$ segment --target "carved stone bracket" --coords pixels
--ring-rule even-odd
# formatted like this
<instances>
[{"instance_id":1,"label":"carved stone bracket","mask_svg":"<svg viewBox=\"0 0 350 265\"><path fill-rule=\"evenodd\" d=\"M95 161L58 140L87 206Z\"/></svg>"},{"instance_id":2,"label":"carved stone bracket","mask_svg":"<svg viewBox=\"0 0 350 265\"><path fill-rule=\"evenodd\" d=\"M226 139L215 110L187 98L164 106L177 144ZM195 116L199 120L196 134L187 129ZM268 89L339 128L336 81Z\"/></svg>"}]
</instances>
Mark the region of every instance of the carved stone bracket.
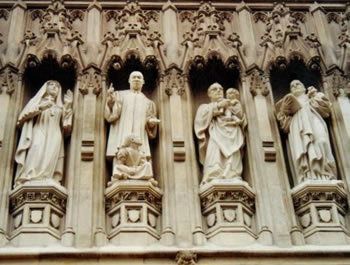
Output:
<instances>
[{"instance_id":1,"label":"carved stone bracket","mask_svg":"<svg viewBox=\"0 0 350 265\"><path fill-rule=\"evenodd\" d=\"M253 222L253 218L255 211L255 193L246 182L241 181L213 180L211 182L201 186L199 194L201 202L203 218L207 228L206 234L208 239L212 242L219 245L236 245L249 244L255 242L256 236L253 231L254 224Z\"/></svg>"},{"instance_id":2,"label":"carved stone bracket","mask_svg":"<svg viewBox=\"0 0 350 265\"><path fill-rule=\"evenodd\" d=\"M17 186L10 194L10 239L13 244L17 246L47 246L51 244L57 244L61 237L66 209L67 193L66 189L53 181L31 181L23 185Z\"/></svg>"},{"instance_id":3,"label":"carved stone bracket","mask_svg":"<svg viewBox=\"0 0 350 265\"><path fill-rule=\"evenodd\" d=\"M248 69L247 74L250 78L250 85L249 89L254 98L256 109L259 110L259 131L264 152L264 160L267 162L272 162L276 161L276 150L274 141L272 135L271 128L269 124L268 111L267 101L266 98L269 94L269 81L268 77L261 72L258 68L253 66L252 68Z\"/></svg>"},{"instance_id":4,"label":"carved stone bracket","mask_svg":"<svg viewBox=\"0 0 350 265\"><path fill-rule=\"evenodd\" d=\"M307 243L327 245L332 244L347 244L347 231L345 225L345 216L348 208L347 199L347 195L342 182L340 181L334 180L332 181L307 181L295 187L292 191L292 196L296 213L297 214L299 223L302 229Z\"/></svg>"},{"instance_id":5,"label":"carved stone bracket","mask_svg":"<svg viewBox=\"0 0 350 265\"><path fill-rule=\"evenodd\" d=\"M176 258L177 265L196 265L197 263L197 254L191 251L181 251L177 253Z\"/></svg>"},{"instance_id":6,"label":"carved stone bracket","mask_svg":"<svg viewBox=\"0 0 350 265\"><path fill-rule=\"evenodd\" d=\"M350 94L350 90L347 83L348 83L348 81L344 75L340 70L335 70L329 75L333 76L331 78L331 89L334 96L337 97L342 96L346 96Z\"/></svg>"},{"instance_id":7,"label":"carved stone bracket","mask_svg":"<svg viewBox=\"0 0 350 265\"><path fill-rule=\"evenodd\" d=\"M146 246L159 240L161 208L161 200L162 194L160 190L147 181L137 180L122 180L115 183L105 190L107 222L107 232L110 242L117 245L141 245Z\"/></svg>"},{"instance_id":8,"label":"carved stone bracket","mask_svg":"<svg viewBox=\"0 0 350 265\"><path fill-rule=\"evenodd\" d=\"M2 69L0 71L0 94L4 92L5 92L10 95L14 92L17 86L18 76L18 69L11 65L7 65Z\"/></svg>"},{"instance_id":9,"label":"carved stone bracket","mask_svg":"<svg viewBox=\"0 0 350 265\"><path fill-rule=\"evenodd\" d=\"M86 95L90 93L97 95L101 92L102 85L101 84L102 79L101 74L101 70L96 66L92 64L91 64L83 71L83 75L81 76L81 80L79 88L79 91L84 95Z\"/></svg>"},{"instance_id":10,"label":"carved stone bracket","mask_svg":"<svg viewBox=\"0 0 350 265\"><path fill-rule=\"evenodd\" d=\"M173 66L168 69L165 73L165 84L166 82L165 92L168 96L172 95L174 90L175 90L177 94L181 96L183 95L185 91L184 87L185 83L184 81L184 77L182 73L182 70L175 66Z\"/></svg>"},{"instance_id":11,"label":"carved stone bracket","mask_svg":"<svg viewBox=\"0 0 350 265\"><path fill-rule=\"evenodd\" d=\"M170 106L172 118L172 135L173 149L174 161L185 161L186 152L185 147L183 123L182 107L181 96L185 95L185 90L186 78L181 69L175 65L171 65L165 72L164 76L165 92L170 98ZM176 91L176 94L173 92Z\"/></svg>"},{"instance_id":12,"label":"carved stone bracket","mask_svg":"<svg viewBox=\"0 0 350 265\"><path fill-rule=\"evenodd\" d=\"M11 63L0 69L0 126L0 149L2 146L6 128L6 122L9 117L8 113L11 96L12 94L16 89L18 85L19 76L18 73L18 69L13 66L12 67Z\"/></svg>"},{"instance_id":13,"label":"carved stone bracket","mask_svg":"<svg viewBox=\"0 0 350 265\"><path fill-rule=\"evenodd\" d=\"M250 85L249 89L251 93L254 97L258 95L264 96L264 97L268 95L269 94L268 83L268 79L265 74L264 76L259 70L248 71L251 75Z\"/></svg>"},{"instance_id":14,"label":"carved stone bracket","mask_svg":"<svg viewBox=\"0 0 350 265\"><path fill-rule=\"evenodd\" d=\"M84 127L81 145L81 156L82 160L88 161L93 160L94 154L95 132L96 103L97 97L100 94L102 86L102 78L100 69L93 65L89 65L83 72L83 74L80 78L79 90L83 96L84 106L83 129Z\"/></svg>"}]
</instances>

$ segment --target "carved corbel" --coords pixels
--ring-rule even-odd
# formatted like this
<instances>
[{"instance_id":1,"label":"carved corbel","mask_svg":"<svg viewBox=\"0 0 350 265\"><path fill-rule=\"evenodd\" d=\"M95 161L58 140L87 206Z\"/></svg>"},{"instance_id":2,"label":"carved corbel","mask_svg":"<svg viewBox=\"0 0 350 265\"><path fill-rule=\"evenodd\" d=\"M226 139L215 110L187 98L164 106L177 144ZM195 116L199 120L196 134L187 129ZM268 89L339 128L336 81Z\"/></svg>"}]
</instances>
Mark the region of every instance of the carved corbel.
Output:
<instances>
[{"instance_id":1,"label":"carved corbel","mask_svg":"<svg viewBox=\"0 0 350 265\"><path fill-rule=\"evenodd\" d=\"M258 112L259 117L258 122L259 132L264 152L264 160L267 162L272 162L276 161L276 150L274 141L272 135L272 131L269 119L268 104L266 97L269 95L268 77L262 73L259 69L255 67L248 70L246 75L250 76L250 91L254 98L255 105Z\"/></svg>"},{"instance_id":2,"label":"carved corbel","mask_svg":"<svg viewBox=\"0 0 350 265\"><path fill-rule=\"evenodd\" d=\"M100 94L102 86L102 80L101 73L100 69L93 65L90 65L84 70L79 82L79 90L83 96L83 110L84 108L83 127L81 145L81 159L85 161L93 160L94 153L95 137L95 128L96 110L96 106L97 96Z\"/></svg>"},{"instance_id":3,"label":"carved corbel","mask_svg":"<svg viewBox=\"0 0 350 265\"><path fill-rule=\"evenodd\" d=\"M18 76L18 69L11 65L6 65L2 70L0 74L0 93L5 92L10 95L13 93L17 86Z\"/></svg>"},{"instance_id":4,"label":"carved corbel","mask_svg":"<svg viewBox=\"0 0 350 265\"><path fill-rule=\"evenodd\" d=\"M196 265L197 263L197 254L191 251L181 251L177 253L176 258L177 265Z\"/></svg>"}]
</instances>

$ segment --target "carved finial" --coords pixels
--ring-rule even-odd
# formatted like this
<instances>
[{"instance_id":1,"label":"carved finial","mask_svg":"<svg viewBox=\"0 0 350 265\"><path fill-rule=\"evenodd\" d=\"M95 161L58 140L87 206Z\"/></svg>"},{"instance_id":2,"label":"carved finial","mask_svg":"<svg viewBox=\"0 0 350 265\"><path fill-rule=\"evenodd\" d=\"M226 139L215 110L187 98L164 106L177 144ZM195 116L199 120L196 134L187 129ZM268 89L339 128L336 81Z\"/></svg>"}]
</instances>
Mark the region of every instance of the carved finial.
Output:
<instances>
[{"instance_id":1,"label":"carved finial","mask_svg":"<svg viewBox=\"0 0 350 265\"><path fill-rule=\"evenodd\" d=\"M91 11L90 10L95 8L96 9L100 11L100 12L102 11L102 7L100 3L96 0L95 0L88 6L87 11Z\"/></svg>"},{"instance_id":2,"label":"carved finial","mask_svg":"<svg viewBox=\"0 0 350 265\"><path fill-rule=\"evenodd\" d=\"M251 10L247 4L243 1L241 3L237 5L236 10L237 12L241 12L243 10L248 10L246 11L251 12Z\"/></svg>"},{"instance_id":3,"label":"carved finial","mask_svg":"<svg viewBox=\"0 0 350 265\"><path fill-rule=\"evenodd\" d=\"M162 9L163 11L164 12L169 9L171 9L175 11L176 12L177 12L177 8L176 7L171 1L172 0L168 0L164 5Z\"/></svg>"},{"instance_id":4,"label":"carved finial","mask_svg":"<svg viewBox=\"0 0 350 265\"><path fill-rule=\"evenodd\" d=\"M25 4L22 0L18 0L13 6L12 9L14 9L18 7L23 9L26 10L27 8L26 2Z\"/></svg>"},{"instance_id":5,"label":"carved finial","mask_svg":"<svg viewBox=\"0 0 350 265\"><path fill-rule=\"evenodd\" d=\"M315 0L314 5L313 3L310 7L310 11L313 15L313 13L319 10L323 12L323 13L327 13L326 12L322 6L317 2Z\"/></svg>"}]
</instances>

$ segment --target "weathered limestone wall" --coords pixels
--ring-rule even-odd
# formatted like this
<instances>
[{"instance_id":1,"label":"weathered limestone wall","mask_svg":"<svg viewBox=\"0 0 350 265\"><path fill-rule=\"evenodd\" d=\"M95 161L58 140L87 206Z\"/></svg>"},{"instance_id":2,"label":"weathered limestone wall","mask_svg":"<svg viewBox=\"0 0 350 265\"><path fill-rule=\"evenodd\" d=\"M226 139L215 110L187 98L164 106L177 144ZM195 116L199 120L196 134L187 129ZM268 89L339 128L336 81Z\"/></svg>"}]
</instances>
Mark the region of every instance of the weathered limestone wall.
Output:
<instances>
[{"instance_id":1,"label":"weathered limestone wall","mask_svg":"<svg viewBox=\"0 0 350 265\"><path fill-rule=\"evenodd\" d=\"M350 53L350 5L343 1L288 1L284 4L262 1L95 1L0 1L0 263L9 264L199 264L268 264L350 264L349 211L350 193ZM128 75L135 70L142 72L145 82L142 92L156 104L159 121L157 138L150 141L154 178L158 183L157 188L147 182L126 182L115 188L108 186L112 173L112 160L106 157L107 141L111 125L105 119L105 110L111 87L117 91L129 89ZM16 123L24 107L47 80L56 80L62 85L62 94L72 91L72 127L68 131L61 126L65 148L63 179L60 184L47 182L16 186L16 169L15 155L23 128ZM215 82L221 83L224 91L231 87L238 88L247 126L244 130L245 144L243 148L243 182L202 184L203 166L199 161L199 143L194 133L194 121L198 106L209 103L207 88ZM329 118L324 118L337 168L336 180L300 182L295 169L297 162L291 159L291 145L276 118L281 108L277 103L288 94L291 80L299 79L307 87L313 86L329 100Z\"/></svg>"}]
</instances>

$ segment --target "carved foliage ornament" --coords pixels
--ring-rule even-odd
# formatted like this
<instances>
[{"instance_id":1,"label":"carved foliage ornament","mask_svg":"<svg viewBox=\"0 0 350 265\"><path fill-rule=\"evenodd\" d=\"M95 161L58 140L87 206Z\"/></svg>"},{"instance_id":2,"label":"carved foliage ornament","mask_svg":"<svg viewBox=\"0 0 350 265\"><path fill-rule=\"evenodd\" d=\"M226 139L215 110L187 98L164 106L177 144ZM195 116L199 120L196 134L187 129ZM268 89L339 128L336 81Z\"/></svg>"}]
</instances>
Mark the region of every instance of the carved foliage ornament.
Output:
<instances>
[{"instance_id":1,"label":"carved foliage ornament","mask_svg":"<svg viewBox=\"0 0 350 265\"><path fill-rule=\"evenodd\" d=\"M350 89L349 85L350 83L340 71L336 71L332 76L332 91L334 96L336 97L340 96L349 95L350 93Z\"/></svg>"},{"instance_id":2,"label":"carved foliage ornament","mask_svg":"<svg viewBox=\"0 0 350 265\"><path fill-rule=\"evenodd\" d=\"M197 12L194 14L188 11L182 11L179 16L182 23L186 21L190 22L192 24L191 31L194 33L195 39L200 38L202 39L206 34L215 34L222 35L225 29L224 23L225 21L232 22L232 13L227 11L218 12L215 8L211 2L206 2L202 1L200 6ZM193 38L189 38L189 32L184 33L184 40L192 40Z\"/></svg>"},{"instance_id":3,"label":"carved foliage ornament","mask_svg":"<svg viewBox=\"0 0 350 265\"><path fill-rule=\"evenodd\" d=\"M251 76L250 89L251 94L255 97L255 96L259 95L266 96L269 94L268 83L268 78L266 75L262 75L260 72L256 71L254 71Z\"/></svg>"},{"instance_id":4,"label":"carved foliage ornament","mask_svg":"<svg viewBox=\"0 0 350 265\"><path fill-rule=\"evenodd\" d=\"M91 92L97 95L100 93L101 89L101 80L100 70L92 66L91 65L84 73L81 77L81 83L80 81L79 91L84 95L86 95Z\"/></svg>"},{"instance_id":5,"label":"carved foliage ornament","mask_svg":"<svg viewBox=\"0 0 350 265\"><path fill-rule=\"evenodd\" d=\"M65 8L62 0L55 0L57 1L52 1L52 2L46 10L43 16L43 20L44 22L42 26L42 29L44 33L58 32L63 35L66 35L72 28L70 15Z\"/></svg>"},{"instance_id":6,"label":"carved foliage ornament","mask_svg":"<svg viewBox=\"0 0 350 265\"><path fill-rule=\"evenodd\" d=\"M254 208L255 206L254 198L250 197L245 193L240 191L214 191L205 197L201 199L202 208L204 209L215 203L219 201L239 201L243 203L248 207L250 208Z\"/></svg>"},{"instance_id":7,"label":"carved foliage ornament","mask_svg":"<svg viewBox=\"0 0 350 265\"><path fill-rule=\"evenodd\" d=\"M20 207L25 203L30 202L36 202L40 203L45 202L49 202L53 204L60 209L64 211L66 207L66 197L64 197L52 191L25 191L20 193L19 193L15 196L10 198L10 202L11 212L13 212Z\"/></svg>"},{"instance_id":8,"label":"carved foliage ornament","mask_svg":"<svg viewBox=\"0 0 350 265\"><path fill-rule=\"evenodd\" d=\"M176 258L177 265L196 265L197 263L197 254L194 253L190 251L182 251L177 253Z\"/></svg>"},{"instance_id":9,"label":"carved foliage ornament","mask_svg":"<svg viewBox=\"0 0 350 265\"><path fill-rule=\"evenodd\" d=\"M9 67L8 67L4 69L2 73L0 73L0 94L3 92L5 92L11 95L14 91L16 88L18 79L18 75L16 70Z\"/></svg>"},{"instance_id":10,"label":"carved foliage ornament","mask_svg":"<svg viewBox=\"0 0 350 265\"><path fill-rule=\"evenodd\" d=\"M176 93L181 96L182 95L183 95L185 91L184 87L185 83L184 81L184 77L181 72L183 72L179 69L175 68L172 68L167 71L167 72L164 79L165 79L165 93L169 96L171 96L172 95L174 90L176 90Z\"/></svg>"},{"instance_id":11,"label":"carved foliage ornament","mask_svg":"<svg viewBox=\"0 0 350 265\"><path fill-rule=\"evenodd\" d=\"M41 23L44 15L44 11L43 11L39 9L35 9L37 10L33 10L30 14L30 17L32 21L36 21L34 20L39 19L39 20Z\"/></svg>"},{"instance_id":12,"label":"carved foliage ornament","mask_svg":"<svg viewBox=\"0 0 350 265\"><path fill-rule=\"evenodd\" d=\"M111 198L107 199L106 202L106 209L107 211L112 208L113 208L113 206L122 202L135 201L145 201L149 203L158 210L160 211L161 209L161 199L148 192L142 191L120 191Z\"/></svg>"},{"instance_id":13,"label":"carved foliage ornament","mask_svg":"<svg viewBox=\"0 0 350 265\"><path fill-rule=\"evenodd\" d=\"M70 22L72 23L76 20L78 20L83 21L84 19L85 13L81 10L69 10L69 14Z\"/></svg>"},{"instance_id":14,"label":"carved foliage ornament","mask_svg":"<svg viewBox=\"0 0 350 265\"><path fill-rule=\"evenodd\" d=\"M346 197L341 196L338 194L334 192L318 192L314 191L312 192L308 192L304 194L304 195L294 199L294 204L295 208L300 208L310 203L310 202L325 201L336 202L338 206L340 206L343 210L348 209L348 206Z\"/></svg>"},{"instance_id":15,"label":"carved foliage ornament","mask_svg":"<svg viewBox=\"0 0 350 265\"><path fill-rule=\"evenodd\" d=\"M7 21L9 17L9 11L6 9L0 9L0 19L5 19L3 20Z\"/></svg>"},{"instance_id":16,"label":"carved foliage ornament","mask_svg":"<svg viewBox=\"0 0 350 265\"><path fill-rule=\"evenodd\" d=\"M256 12L253 16L255 23L260 21L266 24L265 34L261 37L262 41L260 45L264 46L265 43L269 41L279 47L282 47L283 38L286 33L296 33L299 35L301 35L299 23L306 23L306 14L303 12L291 12L287 6L283 3L275 3L272 12Z\"/></svg>"}]
</instances>

